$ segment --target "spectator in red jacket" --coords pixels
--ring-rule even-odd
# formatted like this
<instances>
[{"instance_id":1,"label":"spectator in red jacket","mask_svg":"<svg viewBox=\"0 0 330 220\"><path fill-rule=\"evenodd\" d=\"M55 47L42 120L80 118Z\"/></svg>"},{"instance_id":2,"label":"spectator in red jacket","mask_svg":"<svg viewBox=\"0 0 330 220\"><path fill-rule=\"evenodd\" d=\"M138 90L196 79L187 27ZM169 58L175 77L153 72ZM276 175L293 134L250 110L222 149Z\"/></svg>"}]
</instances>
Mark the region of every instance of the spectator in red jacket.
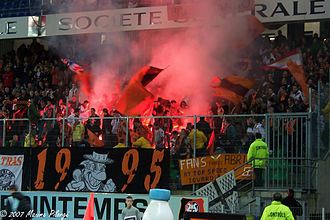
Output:
<instances>
[{"instance_id":1,"label":"spectator in red jacket","mask_svg":"<svg viewBox=\"0 0 330 220\"><path fill-rule=\"evenodd\" d=\"M13 88L14 84L14 74L12 70L11 72L11 68L7 66L8 67L5 67L4 71L5 69L5 71L2 77L4 81L3 86L4 84L4 88L5 87Z\"/></svg>"}]
</instances>

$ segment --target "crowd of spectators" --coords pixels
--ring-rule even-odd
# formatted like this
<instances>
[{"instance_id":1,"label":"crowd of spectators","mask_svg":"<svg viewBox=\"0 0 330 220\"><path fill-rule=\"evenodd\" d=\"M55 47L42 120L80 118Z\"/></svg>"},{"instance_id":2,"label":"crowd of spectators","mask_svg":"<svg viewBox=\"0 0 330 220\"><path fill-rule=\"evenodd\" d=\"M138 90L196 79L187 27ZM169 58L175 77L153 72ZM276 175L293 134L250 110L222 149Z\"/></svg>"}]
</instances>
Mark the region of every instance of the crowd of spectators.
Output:
<instances>
[{"instance_id":1,"label":"crowd of spectators","mask_svg":"<svg viewBox=\"0 0 330 220\"><path fill-rule=\"evenodd\" d=\"M126 118L104 119L99 117L121 117L119 112L105 108L99 114L87 100L79 104L78 87L73 81L73 73L62 63L60 59L52 49L47 50L35 40L29 45L22 45L15 51L9 52L2 58L0 86L1 108L0 117L10 119L26 118L26 121L7 121L6 124L0 123L2 133L5 128L6 140L0 140L7 146L63 146L70 146L77 147L94 145L90 141L92 137L99 139L99 144L109 147L123 147L130 146L144 148L160 148L169 147L174 158L188 158L192 156L194 143L196 137L196 156L211 154L206 148L212 149L212 153L246 153L255 133L261 133L265 138L265 121L263 117L232 118L210 117L199 117L196 126L196 132L194 125L180 118L170 117L184 114L189 107L189 100L167 100L159 97L154 106L153 116L170 116L167 118L157 118L148 122L136 118L128 123L131 125L127 129ZM264 70L259 67L268 64L296 48L301 50L303 58L303 67L305 71L308 85L313 91L313 100L314 110L317 106L316 96L318 81L323 88L329 88L329 42L320 38L315 34L309 42L304 37L299 45L291 43L279 32L275 40L271 41L266 37L261 37L255 41L260 45L250 52L248 56L251 62L248 75L256 80L255 87L248 92L238 105L233 105L222 99L215 98L206 115L224 115L278 113L303 112L308 111L308 101L290 72L286 70ZM320 107L323 111L322 118L322 132L326 135L329 128L329 94L327 89L322 89ZM48 118L62 118L68 117L63 126L63 120L52 120ZM86 118L85 120L75 120L76 116ZM61 138L64 130L64 139ZM27 117L30 121L31 129Z\"/></svg>"}]
</instances>

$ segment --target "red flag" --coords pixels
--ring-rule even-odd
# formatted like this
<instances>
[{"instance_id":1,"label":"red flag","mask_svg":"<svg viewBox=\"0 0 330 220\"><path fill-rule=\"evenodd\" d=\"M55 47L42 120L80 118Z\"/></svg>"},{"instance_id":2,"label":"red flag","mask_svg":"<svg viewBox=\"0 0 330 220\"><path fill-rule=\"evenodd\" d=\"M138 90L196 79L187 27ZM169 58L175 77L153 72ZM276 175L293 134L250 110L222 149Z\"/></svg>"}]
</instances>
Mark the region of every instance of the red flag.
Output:
<instances>
[{"instance_id":1,"label":"red flag","mask_svg":"<svg viewBox=\"0 0 330 220\"><path fill-rule=\"evenodd\" d=\"M85 213L83 220L93 220L95 219L94 214L94 192L91 192L91 193L88 203Z\"/></svg>"},{"instance_id":2,"label":"red flag","mask_svg":"<svg viewBox=\"0 0 330 220\"><path fill-rule=\"evenodd\" d=\"M208 146L207 147L208 152L209 150L209 152L211 156L214 152L214 147L215 135L214 130L213 130L210 138Z\"/></svg>"},{"instance_id":3,"label":"red flag","mask_svg":"<svg viewBox=\"0 0 330 220\"><path fill-rule=\"evenodd\" d=\"M151 103L155 100L153 94L148 91L145 87L147 85L163 70L149 66L145 66L136 73L132 78L129 83L124 90L115 107L115 109L124 115L131 116L137 116L141 115L147 111L150 107Z\"/></svg>"}]
</instances>

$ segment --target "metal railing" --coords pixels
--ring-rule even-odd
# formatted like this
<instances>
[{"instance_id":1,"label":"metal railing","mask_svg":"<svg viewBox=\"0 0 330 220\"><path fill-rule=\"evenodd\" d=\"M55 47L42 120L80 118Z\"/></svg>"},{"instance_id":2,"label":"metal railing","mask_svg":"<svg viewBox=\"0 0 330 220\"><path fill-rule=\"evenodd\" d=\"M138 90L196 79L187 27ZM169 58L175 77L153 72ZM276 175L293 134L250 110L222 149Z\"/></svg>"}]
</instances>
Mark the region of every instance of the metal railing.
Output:
<instances>
[{"instance_id":1,"label":"metal railing","mask_svg":"<svg viewBox=\"0 0 330 220\"><path fill-rule=\"evenodd\" d=\"M282 190L291 188L300 191L310 191L316 189L316 177L315 173L317 166L317 164L315 160L303 158L293 158L299 163L295 164L283 164L283 162L287 160L284 158L255 158L255 159L248 161L233 170L236 171L247 164L251 164L253 169L249 170L245 170L235 175L237 177L245 177L238 180L237 179L238 191L245 192L252 192L252 198L255 194L255 190L274 189ZM263 168L262 179L262 183L257 187L255 183L256 178L255 169L255 160L267 160L267 165ZM244 172L248 172L252 175L243 175ZM275 164L278 166L271 166L271 164ZM283 172L279 172L279 170L283 170Z\"/></svg>"},{"instance_id":2,"label":"metal railing","mask_svg":"<svg viewBox=\"0 0 330 220\"><path fill-rule=\"evenodd\" d=\"M326 143L320 144L315 139L317 129L313 128L313 123L316 124L316 118L313 118L312 113L291 113L289 114L273 114L251 115L223 115L219 116L213 115L203 115L211 125L211 131L214 131L216 135L214 151L222 152L221 149L228 153L247 153L249 146L254 140L254 132L261 132L266 143L268 144L270 152L270 157L277 158L287 158L287 163L297 158L320 158L324 153L323 147L329 144L329 139ZM118 120L123 124L125 134L131 134L134 129L134 119L138 119L144 121L148 121L145 127L147 128L151 135L149 141L152 141L152 125L154 121L171 120L173 123L173 130L164 132L169 138L174 130L179 131L186 128L185 124L190 121L193 125L192 129L196 130L196 125L200 116L156 116L154 117L109 117L71 118L67 117L59 118L45 118L32 125L28 119L0 119L0 126L2 145L6 146L14 133L20 137L19 140L22 141L22 136L34 130L37 131L37 135L41 143L38 145L43 145L45 141L46 136L58 135L60 141L56 144L62 147L70 145L69 138L70 134L67 130L72 128L72 121L80 120L98 120L103 123L106 120ZM193 151L192 156L196 155L195 147L196 139L196 131L193 137L193 144L191 147ZM126 146L130 146L130 136L126 135L125 140ZM169 145L168 138L164 140L165 145ZM100 125L98 134L103 133ZM51 132L54 128L59 133ZM228 130L235 131L228 134ZM206 135L210 139L210 133ZM71 126L68 124L71 120ZM231 129L225 130L231 126Z\"/></svg>"},{"instance_id":3,"label":"metal railing","mask_svg":"<svg viewBox=\"0 0 330 220\"><path fill-rule=\"evenodd\" d=\"M227 213L236 213L260 216L266 202L259 201L264 197L256 194L259 190L268 192L275 191L281 192L289 188L293 188L299 192L310 192L315 189L316 176L308 179L307 176L313 176L311 175L303 175L304 179L300 182L300 178L294 179L295 175L288 172L284 172L275 177L277 183L282 183L273 185L269 184L269 174L274 170L278 170L278 167L270 167L269 164L276 162L278 164L282 161L281 159L267 158L255 158L242 164L228 173L233 173L235 180L236 178L235 184L231 182L227 184L233 184L233 188L238 194L238 203L235 202L224 204L222 200L213 196L219 194L217 184L219 184L221 177L206 185L201 188L203 190L198 190L198 194L207 192L211 195L214 195L209 198L209 206L212 212ZM261 169L263 177L260 182L256 185L258 179L256 170L261 168L259 166L254 165L256 160L266 160L266 166ZM306 206L294 212L294 215L305 216L307 212ZM314 172L316 168L315 166L309 167L303 167L305 174ZM235 193L230 190L227 192L222 192L221 196L228 196L229 191L234 195ZM292 182L282 180L287 178L297 180ZM253 165L248 169L240 169L248 165ZM302 200L303 204L305 204L306 200ZM297 160L301 160L298 157Z\"/></svg>"},{"instance_id":4,"label":"metal railing","mask_svg":"<svg viewBox=\"0 0 330 220\"><path fill-rule=\"evenodd\" d=\"M310 181L315 173L304 170L316 166L315 159L321 158L318 152L320 152L319 146L312 144L311 136L313 119L310 113L292 113L288 114L237 115L206 115L204 116L211 126L211 130L217 134L213 144L214 153L247 153L249 146L254 140L254 132L261 132L270 149L269 163L264 178L266 188L285 188L290 187L309 190L315 188L315 184ZM28 119L0 119L1 140L2 146L12 146L16 138L18 142L16 146L32 146L67 147L72 145L72 125L75 121L100 120L101 124L108 120L116 120L121 123L126 146L132 147L134 128L134 119L138 119L145 124L150 136L148 140L152 145L154 142L152 127L146 125L152 125L154 121L172 120L173 124L173 128L171 132L165 131L165 137L163 141L163 146L171 148L171 136L174 130L179 131L185 129L188 122L192 123L193 133L188 151L190 157L202 156L212 154L204 148L202 152L196 149L197 135L197 124L200 116L173 116L167 117L163 116L151 117L116 117L72 118L68 117L60 118L46 118L39 120L36 124L32 124ZM115 134L109 144L103 134L102 141L107 144L103 147L112 147L119 142ZM173 187L181 188L177 170L177 174L173 176L172 181ZM102 130L100 126L96 137L101 139ZM234 130L237 134L228 134L229 130ZM172 160L185 159L172 157ZM85 141L88 147L88 136ZM171 167L175 172L176 167ZM209 133L208 140L212 136ZM191 190L195 191L195 185ZM188 136L188 132L184 135ZM114 141L117 143L110 143Z\"/></svg>"},{"instance_id":5,"label":"metal railing","mask_svg":"<svg viewBox=\"0 0 330 220\"><path fill-rule=\"evenodd\" d=\"M330 135L330 131L329 127L330 123L330 85L325 85L319 82L318 81L318 85L317 94L313 98L313 104L314 108L312 113L313 121L312 126L313 136L314 134L313 144L319 145L319 154L322 159L326 159L330 152L330 144L329 139ZM330 70L329 75L330 77Z\"/></svg>"}]
</instances>

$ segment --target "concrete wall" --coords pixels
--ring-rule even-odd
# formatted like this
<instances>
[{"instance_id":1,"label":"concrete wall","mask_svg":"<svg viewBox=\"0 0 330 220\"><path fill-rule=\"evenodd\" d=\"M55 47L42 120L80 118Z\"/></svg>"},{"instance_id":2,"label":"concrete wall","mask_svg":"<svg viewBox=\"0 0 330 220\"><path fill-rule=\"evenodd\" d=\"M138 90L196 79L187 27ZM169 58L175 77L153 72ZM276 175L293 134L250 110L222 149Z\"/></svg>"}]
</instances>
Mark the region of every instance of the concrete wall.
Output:
<instances>
[{"instance_id":1,"label":"concrete wall","mask_svg":"<svg viewBox=\"0 0 330 220\"><path fill-rule=\"evenodd\" d=\"M317 181L318 181L317 187L318 199L318 207L323 208L321 207L328 208L328 212L329 211L330 203L330 183L329 185L330 179L330 169L329 171L330 163L330 157L329 155L325 161L320 161L319 164L318 173L318 177Z\"/></svg>"}]
</instances>

